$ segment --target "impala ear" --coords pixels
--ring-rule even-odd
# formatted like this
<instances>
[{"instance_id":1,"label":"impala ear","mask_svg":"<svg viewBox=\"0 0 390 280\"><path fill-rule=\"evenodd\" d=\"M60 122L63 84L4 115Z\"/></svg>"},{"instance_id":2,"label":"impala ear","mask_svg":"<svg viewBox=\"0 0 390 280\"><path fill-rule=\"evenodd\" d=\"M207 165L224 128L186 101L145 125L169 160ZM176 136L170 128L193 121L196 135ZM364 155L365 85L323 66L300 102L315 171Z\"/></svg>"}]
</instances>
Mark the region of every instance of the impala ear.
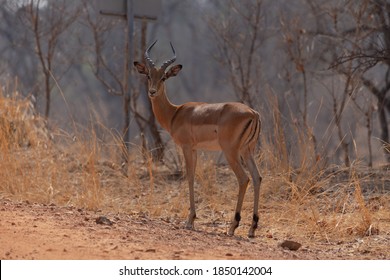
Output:
<instances>
[{"instance_id":1,"label":"impala ear","mask_svg":"<svg viewBox=\"0 0 390 280\"><path fill-rule=\"evenodd\" d=\"M168 70L165 76L167 80L168 78L176 76L180 71L182 69L182 65L178 64L179 65L175 65Z\"/></svg>"},{"instance_id":2,"label":"impala ear","mask_svg":"<svg viewBox=\"0 0 390 280\"><path fill-rule=\"evenodd\" d=\"M134 65L139 73L144 75L148 75L149 74L149 70L148 69L143 63L140 63L136 61L135 60Z\"/></svg>"}]
</instances>

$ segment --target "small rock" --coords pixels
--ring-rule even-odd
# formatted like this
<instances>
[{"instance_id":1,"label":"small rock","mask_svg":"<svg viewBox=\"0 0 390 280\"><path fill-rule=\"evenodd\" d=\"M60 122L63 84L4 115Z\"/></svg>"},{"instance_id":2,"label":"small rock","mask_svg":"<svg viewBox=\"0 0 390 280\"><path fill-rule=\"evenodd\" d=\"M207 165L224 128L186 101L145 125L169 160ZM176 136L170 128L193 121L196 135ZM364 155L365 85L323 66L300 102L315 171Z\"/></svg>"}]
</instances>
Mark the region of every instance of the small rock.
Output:
<instances>
[{"instance_id":1,"label":"small rock","mask_svg":"<svg viewBox=\"0 0 390 280\"><path fill-rule=\"evenodd\" d=\"M156 249L147 249L145 252L155 253L156 251Z\"/></svg>"},{"instance_id":2,"label":"small rock","mask_svg":"<svg viewBox=\"0 0 390 280\"><path fill-rule=\"evenodd\" d=\"M287 250L297 251L302 245L299 243L294 241L288 240L283 241L280 245L283 249L289 249Z\"/></svg>"},{"instance_id":3,"label":"small rock","mask_svg":"<svg viewBox=\"0 0 390 280\"><path fill-rule=\"evenodd\" d=\"M113 224L114 223L107 218L103 216L99 216L101 217L96 218L96 223L99 224L112 226Z\"/></svg>"}]
</instances>

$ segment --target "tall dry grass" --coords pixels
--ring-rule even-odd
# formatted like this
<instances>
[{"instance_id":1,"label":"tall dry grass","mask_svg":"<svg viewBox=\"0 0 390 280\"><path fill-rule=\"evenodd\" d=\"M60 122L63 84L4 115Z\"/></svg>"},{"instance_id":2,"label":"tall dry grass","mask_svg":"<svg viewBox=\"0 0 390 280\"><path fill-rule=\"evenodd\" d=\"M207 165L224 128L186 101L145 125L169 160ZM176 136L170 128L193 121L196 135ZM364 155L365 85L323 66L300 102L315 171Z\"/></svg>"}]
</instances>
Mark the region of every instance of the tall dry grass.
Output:
<instances>
[{"instance_id":1,"label":"tall dry grass","mask_svg":"<svg viewBox=\"0 0 390 280\"><path fill-rule=\"evenodd\" d=\"M74 138L54 130L49 132L45 119L35 115L33 103L29 98L21 97L16 91L4 92L8 90L3 88L0 92L0 167L2 171L0 175L0 196L5 197L10 197L17 200L25 200L43 203L68 204L73 204L88 208L96 208L100 206L103 196L101 188L99 175L95 169L100 156L99 146L96 142L96 137L83 138L74 142ZM61 138L61 144L57 145L57 138Z\"/></svg>"},{"instance_id":2,"label":"tall dry grass","mask_svg":"<svg viewBox=\"0 0 390 280\"><path fill-rule=\"evenodd\" d=\"M128 165L122 165L122 144L119 136L102 126L98 129L106 133L104 139L96 134L94 128L83 128L75 126L75 131L69 133L54 129L48 130L45 120L35 115L31 101L18 95L14 89L7 92L0 92L0 189L0 197L47 204L66 205L90 209L150 216L181 225L185 220L189 209L188 186L182 172L184 168L180 157L168 157L167 164L157 164L135 144L128 156ZM389 187L390 181L387 171L366 170L357 163L348 168L326 166L316 154L314 145L307 133L297 127L291 130L298 134L295 154L300 154L299 159L292 161L289 154L280 113L275 105L273 116L273 135L262 134L261 147L256 158L264 179L261 187L260 212L260 235L331 241L379 234L390 231ZM198 220L196 226L207 231L226 232L233 214L238 192L235 176L217 153L199 153L195 187ZM250 187L245 198L242 225L236 233L245 236L251 220L254 190ZM173 145L167 152L171 155L178 153Z\"/></svg>"}]
</instances>

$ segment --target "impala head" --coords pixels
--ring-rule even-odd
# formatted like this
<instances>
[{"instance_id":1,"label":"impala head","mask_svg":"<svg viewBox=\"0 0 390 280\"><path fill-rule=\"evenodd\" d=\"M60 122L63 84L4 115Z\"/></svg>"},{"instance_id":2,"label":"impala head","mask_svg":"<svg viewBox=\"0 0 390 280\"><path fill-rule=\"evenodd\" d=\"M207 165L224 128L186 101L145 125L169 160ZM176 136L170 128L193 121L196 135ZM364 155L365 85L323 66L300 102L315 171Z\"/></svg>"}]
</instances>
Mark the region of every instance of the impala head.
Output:
<instances>
[{"instance_id":1,"label":"impala head","mask_svg":"<svg viewBox=\"0 0 390 280\"><path fill-rule=\"evenodd\" d=\"M153 98L163 92L164 86L164 82L169 78L177 75L182 68L180 64L172 66L168 71L167 69L176 59L175 51L174 47L170 43L174 55L172 58L164 62L160 68L157 67L150 57L150 52L154 45L156 44L157 40L149 46L145 52L144 58L145 56L146 65L142 63L135 61L134 65L139 73L147 76L148 80L148 89L149 97Z\"/></svg>"}]
</instances>

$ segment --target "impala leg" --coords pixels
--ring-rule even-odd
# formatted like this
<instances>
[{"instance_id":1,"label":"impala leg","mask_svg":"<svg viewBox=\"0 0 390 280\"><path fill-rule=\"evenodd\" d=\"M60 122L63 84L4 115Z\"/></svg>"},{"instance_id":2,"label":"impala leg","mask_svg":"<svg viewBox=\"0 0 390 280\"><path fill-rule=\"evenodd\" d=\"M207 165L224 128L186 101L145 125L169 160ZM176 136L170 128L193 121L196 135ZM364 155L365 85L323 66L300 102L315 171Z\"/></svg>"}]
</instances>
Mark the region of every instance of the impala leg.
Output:
<instances>
[{"instance_id":1,"label":"impala leg","mask_svg":"<svg viewBox=\"0 0 390 280\"><path fill-rule=\"evenodd\" d=\"M242 165L240 160L240 156L237 154L228 154L224 153L232 169L236 176L238 181L239 189L238 197L236 206L235 215L232 222L229 230L228 235L232 236L233 235L235 230L239 225L239 223L241 219L241 211L243 203L244 198L249 181L249 179Z\"/></svg>"},{"instance_id":2,"label":"impala leg","mask_svg":"<svg viewBox=\"0 0 390 280\"><path fill-rule=\"evenodd\" d=\"M262 178L259 173L257 166L253 157L251 153L249 152L244 155L244 159L252 178L254 189L254 198L253 217L253 221L248 233L248 237L252 237L251 238L255 236L255 230L257 229L258 225L259 218L258 213L258 208L260 191L260 187L262 179Z\"/></svg>"},{"instance_id":3,"label":"impala leg","mask_svg":"<svg viewBox=\"0 0 390 280\"><path fill-rule=\"evenodd\" d=\"M190 211L186 225L187 230L188 229L194 229L194 221L196 217L195 203L194 192L194 184L195 170L197 159L197 154L196 150L193 150L192 147L183 147L183 154L185 159L186 169L186 174L188 182L189 187L190 205Z\"/></svg>"}]
</instances>

